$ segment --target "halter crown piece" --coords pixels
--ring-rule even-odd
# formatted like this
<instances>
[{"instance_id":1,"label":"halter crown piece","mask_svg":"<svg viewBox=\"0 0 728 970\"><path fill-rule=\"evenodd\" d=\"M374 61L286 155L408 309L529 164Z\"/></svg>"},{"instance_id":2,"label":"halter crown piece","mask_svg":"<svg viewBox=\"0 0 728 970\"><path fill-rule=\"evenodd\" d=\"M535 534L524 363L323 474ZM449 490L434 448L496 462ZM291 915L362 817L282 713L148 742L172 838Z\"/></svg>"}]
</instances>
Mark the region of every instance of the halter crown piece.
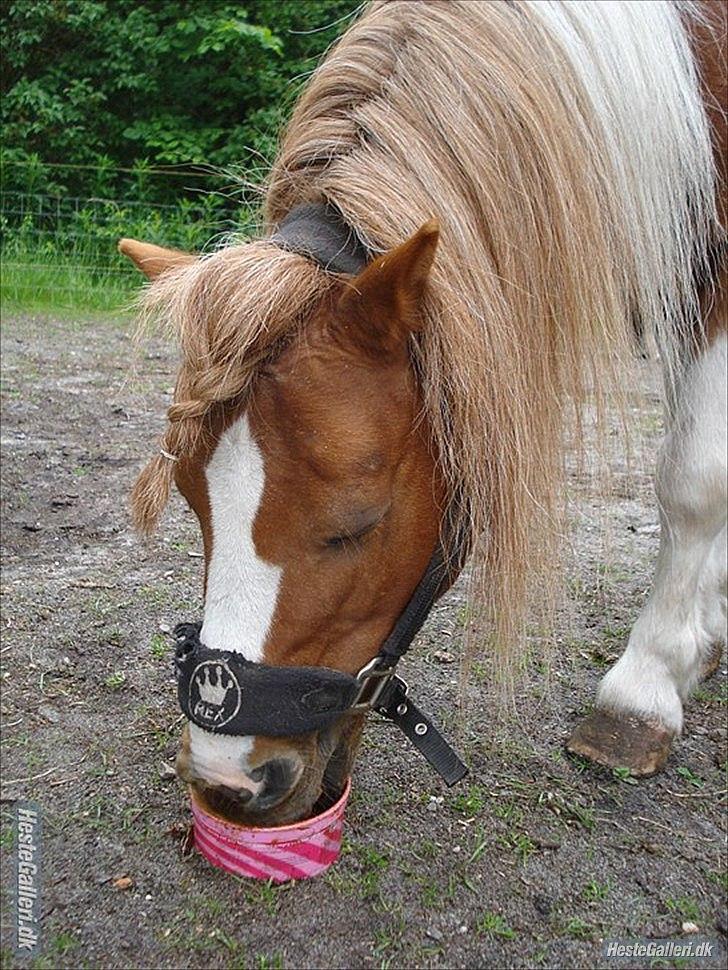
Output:
<instances>
[{"instance_id":1,"label":"halter crown piece","mask_svg":"<svg viewBox=\"0 0 728 970\"><path fill-rule=\"evenodd\" d=\"M468 769L426 715L411 700L407 683L396 674L396 665L408 649L445 584L451 564L461 565L466 546L454 529L449 532L453 535L451 555L439 543L420 582L375 657L354 676L326 667L276 667L248 661L235 652L209 649L200 642L201 623L180 623L175 629L175 666L180 707L190 721L206 731L228 735L292 736L321 730L348 713L363 713L373 709L398 726L449 786L464 778ZM284 249L307 256L328 272L356 274L364 268L372 256L335 207L327 203L310 203L294 208L269 240ZM162 452L165 458L176 460L175 456Z\"/></svg>"}]
</instances>

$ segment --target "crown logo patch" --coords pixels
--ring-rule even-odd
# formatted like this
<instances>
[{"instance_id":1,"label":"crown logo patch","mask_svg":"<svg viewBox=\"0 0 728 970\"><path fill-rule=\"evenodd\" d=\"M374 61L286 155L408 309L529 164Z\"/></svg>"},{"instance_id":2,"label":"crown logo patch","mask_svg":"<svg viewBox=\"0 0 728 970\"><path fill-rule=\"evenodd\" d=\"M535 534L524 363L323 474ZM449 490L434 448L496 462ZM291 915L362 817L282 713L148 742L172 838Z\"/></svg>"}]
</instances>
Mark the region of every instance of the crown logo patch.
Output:
<instances>
[{"instance_id":1,"label":"crown logo patch","mask_svg":"<svg viewBox=\"0 0 728 970\"><path fill-rule=\"evenodd\" d=\"M235 675L230 669L225 661L209 660L198 664L189 681L189 708L193 720L202 726L212 731L218 729L235 717L241 705L242 691Z\"/></svg>"}]
</instances>

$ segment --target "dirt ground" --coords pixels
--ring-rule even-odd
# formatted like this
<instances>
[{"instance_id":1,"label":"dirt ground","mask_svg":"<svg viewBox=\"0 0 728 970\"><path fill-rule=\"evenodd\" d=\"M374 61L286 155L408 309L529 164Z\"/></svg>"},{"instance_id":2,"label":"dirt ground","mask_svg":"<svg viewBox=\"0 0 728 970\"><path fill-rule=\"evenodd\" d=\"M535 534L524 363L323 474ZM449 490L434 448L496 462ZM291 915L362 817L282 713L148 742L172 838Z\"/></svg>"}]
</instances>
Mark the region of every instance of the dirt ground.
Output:
<instances>
[{"instance_id":1,"label":"dirt ground","mask_svg":"<svg viewBox=\"0 0 728 970\"><path fill-rule=\"evenodd\" d=\"M5 321L3 343L3 792L3 965L13 966L11 904L14 799L31 798L42 805L43 949L33 967L275 968L280 967L605 967L600 941L609 937L685 938L692 922L702 936L725 943L726 669L701 686L687 709L686 729L661 776L636 783L566 757L562 745L572 725L589 709L598 679L621 648L648 588L658 539L649 474L662 428L654 368L644 365L647 396L634 404L645 450L635 456L633 479L617 461L612 491L589 498L576 480L571 543L576 553L549 675L537 659L529 663L510 718L498 704L488 659L475 664L465 725L457 728L457 658L461 647L464 595L457 586L433 612L404 671L418 701L459 739L472 773L465 783L449 791L394 729L372 718L354 775L343 857L323 878L279 887L232 878L180 849L179 835L190 817L185 796L171 772L180 725L170 664L169 627L200 614L200 542L194 518L176 499L155 542L142 546L129 527L126 500L134 476L153 445L171 389L175 351L160 342L151 344L131 379L131 324L127 321L68 322L19 316ZM630 966L722 966L721 954L709 960L626 961ZM597 536L604 517L608 522L608 556Z\"/></svg>"}]
</instances>

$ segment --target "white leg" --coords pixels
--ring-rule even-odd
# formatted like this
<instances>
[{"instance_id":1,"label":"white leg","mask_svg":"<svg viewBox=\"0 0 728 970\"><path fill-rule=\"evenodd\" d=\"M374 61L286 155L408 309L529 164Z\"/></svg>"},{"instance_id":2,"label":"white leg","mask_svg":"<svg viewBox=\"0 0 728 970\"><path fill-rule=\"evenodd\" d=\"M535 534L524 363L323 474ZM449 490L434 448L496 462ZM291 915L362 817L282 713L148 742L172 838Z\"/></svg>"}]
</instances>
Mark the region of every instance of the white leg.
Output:
<instances>
[{"instance_id":1,"label":"white leg","mask_svg":"<svg viewBox=\"0 0 728 970\"><path fill-rule=\"evenodd\" d=\"M686 376L674 426L666 440L658 469L657 486L662 528L660 549L653 591L633 629L624 655L605 677L599 689L597 707L634 714L676 733L682 729L682 703L699 678L700 672L718 642L725 639L726 563L726 432L726 334L719 336Z\"/></svg>"},{"instance_id":2,"label":"white leg","mask_svg":"<svg viewBox=\"0 0 728 970\"><path fill-rule=\"evenodd\" d=\"M682 731L682 706L718 644L726 640L726 577L727 425L726 376L728 340L723 332L685 374L673 425L661 451L656 488L660 506L661 542L653 590L632 631L623 656L605 676L598 691L595 714L577 727L568 744L569 749L606 764L624 764L643 774L657 770L666 759L671 737Z\"/></svg>"}]
</instances>

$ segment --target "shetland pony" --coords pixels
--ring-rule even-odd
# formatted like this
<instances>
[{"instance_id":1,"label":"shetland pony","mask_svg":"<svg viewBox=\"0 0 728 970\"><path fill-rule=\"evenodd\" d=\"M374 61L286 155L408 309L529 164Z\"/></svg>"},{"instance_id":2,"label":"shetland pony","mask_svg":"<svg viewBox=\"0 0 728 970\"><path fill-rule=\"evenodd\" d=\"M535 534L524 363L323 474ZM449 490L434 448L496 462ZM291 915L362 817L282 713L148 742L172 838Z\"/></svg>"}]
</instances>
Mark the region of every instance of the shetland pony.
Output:
<instances>
[{"instance_id":1,"label":"shetland pony","mask_svg":"<svg viewBox=\"0 0 728 970\"><path fill-rule=\"evenodd\" d=\"M578 446L588 435L581 405L588 401L599 423L639 333L655 335L664 365L670 424L656 479L663 533L654 588L621 658L600 686L596 710L571 736L571 750L643 775L659 768L682 725L682 703L725 639L726 132L725 7L722 3L598 2L392 0L370 4L314 73L293 114L267 184L262 237L197 257L125 239L119 246L153 281L144 298L146 313L163 319L179 337L182 363L160 450L143 471L132 494L135 521L145 533L154 529L174 481L200 519L205 555L204 643L274 665L320 665L354 673L374 655L423 574L447 513L470 545L471 594L504 668L520 642L529 599L549 597L556 539L563 530L565 425ZM337 789L352 766L363 718L347 715L327 731L294 738L220 737L188 725L178 759L178 773L231 819L280 824L307 814L323 789ZM276 245L269 237L294 207L319 200L333 205L373 256L356 277L328 272L309 257Z\"/></svg>"}]
</instances>

